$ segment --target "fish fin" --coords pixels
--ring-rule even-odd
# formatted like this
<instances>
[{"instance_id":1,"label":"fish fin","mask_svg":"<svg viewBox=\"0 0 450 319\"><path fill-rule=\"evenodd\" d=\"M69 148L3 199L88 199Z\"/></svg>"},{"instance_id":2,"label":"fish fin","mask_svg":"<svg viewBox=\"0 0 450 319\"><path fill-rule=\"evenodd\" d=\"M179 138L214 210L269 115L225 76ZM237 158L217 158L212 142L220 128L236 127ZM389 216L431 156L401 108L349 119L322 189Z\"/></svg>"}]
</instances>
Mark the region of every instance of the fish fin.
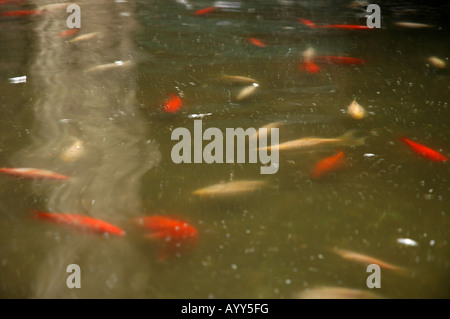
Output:
<instances>
[{"instance_id":1,"label":"fish fin","mask_svg":"<svg viewBox=\"0 0 450 319\"><path fill-rule=\"evenodd\" d=\"M337 138L338 139L340 139L351 145L357 146L366 144L365 143L365 139L369 136L360 137L358 139L355 135L359 132L358 131L357 129L353 129L349 130Z\"/></svg>"}]
</instances>

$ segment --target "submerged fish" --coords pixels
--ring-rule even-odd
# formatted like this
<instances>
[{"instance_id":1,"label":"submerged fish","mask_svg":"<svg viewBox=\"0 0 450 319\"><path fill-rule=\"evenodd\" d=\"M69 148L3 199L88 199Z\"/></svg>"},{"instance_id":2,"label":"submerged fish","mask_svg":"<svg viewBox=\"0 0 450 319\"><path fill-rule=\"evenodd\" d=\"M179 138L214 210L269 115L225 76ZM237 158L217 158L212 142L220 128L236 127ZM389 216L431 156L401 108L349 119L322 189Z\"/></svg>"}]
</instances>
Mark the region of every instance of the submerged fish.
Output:
<instances>
[{"instance_id":1,"label":"submerged fish","mask_svg":"<svg viewBox=\"0 0 450 319\"><path fill-rule=\"evenodd\" d=\"M237 94L236 99L238 101L240 101L247 98L252 95L259 86L257 83L252 83L254 84L245 87Z\"/></svg>"},{"instance_id":2,"label":"submerged fish","mask_svg":"<svg viewBox=\"0 0 450 319\"><path fill-rule=\"evenodd\" d=\"M440 69L445 69L446 67L446 62L443 60L435 56L432 56L427 59L427 61L434 67Z\"/></svg>"},{"instance_id":3,"label":"submerged fish","mask_svg":"<svg viewBox=\"0 0 450 319\"><path fill-rule=\"evenodd\" d=\"M106 233L119 236L121 237L125 236L125 232L120 228L116 226L106 222L92 217L76 214L54 213L45 212L39 211L32 211L35 218L41 219L60 224L64 224L81 229L86 231L90 231L100 233Z\"/></svg>"},{"instance_id":4,"label":"submerged fish","mask_svg":"<svg viewBox=\"0 0 450 319\"><path fill-rule=\"evenodd\" d=\"M278 121L276 122L272 122L263 126L256 131L256 134L249 136L249 140L253 140L255 139L259 140L261 138L259 137L265 136L263 137L269 136L271 132L271 128L277 128L286 122L284 121ZM259 129L264 128L266 129L266 132L262 134L260 134L261 130Z\"/></svg>"},{"instance_id":5,"label":"submerged fish","mask_svg":"<svg viewBox=\"0 0 450 319\"><path fill-rule=\"evenodd\" d=\"M375 264L382 268L394 271L401 273L405 273L406 269L402 267L394 265L379 259L366 255L349 250L334 248L330 250L336 254L345 259L363 264L367 265L371 264Z\"/></svg>"},{"instance_id":6,"label":"submerged fish","mask_svg":"<svg viewBox=\"0 0 450 319\"><path fill-rule=\"evenodd\" d=\"M290 141L282 143L278 145L269 146L262 148L258 148L258 150L270 150L277 149L281 151L291 150L295 150L317 146L332 145L332 146L341 145L341 146L348 145L352 146L363 145L365 140L368 137L362 137L358 138L354 136L357 130L351 130L338 137L332 138L308 137L303 138Z\"/></svg>"},{"instance_id":7,"label":"submerged fish","mask_svg":"<svg viewBox=\"0 0 450 319\"><path fill-rule=\"evenodd\" d=\"M358 58L343 56L317 56L313 59L317 62L330 63L340 64L357 65L361 65L366 63L367 62L363 59Z\"/></svg>"},{"instance_id":8,"label":"submerged fish","mask_svg":"<svg viewBox=\"0 0 450 319\"><path fill-rule=\"evenodd\" d=\"M90 68L85 71L87 73L92 73L101 72L114 69L128 67L134 64L133 63L131 60L127 60L129 61L116 61L112 63L109 63L95 66Z\"/></svg>"},{"instance_id":9,"label":"submerged fish","mask_svg":"<svg viewBox=\"0 0 450 319\"><path fill-rule=\"evenodd\" d=\"M194 191L193 194L204 197L214 197L239 195L251 192L260 189L268 183L264 181L252 180L242 180L240 181L234 181L225 183L221 183L199 189Z\"/></svg>"},{"instance_id":10,"label":"submerged fish","mask_svg":"<svg viewBox=\"0 0 450 319\"><path fill-rule=\"evenodd\" d=\"M344 153L342 150L335 155L325 158L320 161L315 165L311 175L311 177L315 179L319 178L328 173L338 169L344 166L345 162L345 158Z\"/></svg>"},{"instance_id":11,"label":"submerged fish","mask_svg":"<svg viewBox=\"0 0 450 319\"><path fill-rule=\"evenodd\" d=\"M258 81L252 78L243 76L235 76L229 75L225 75L221 77L222 80L226 80L231 82L234 83L249 84L258 83Z\"/></svg>"},{"instance_id":12,"label":"submerged fish","mask_svg":"<svg viewBox=\"0 0 450 319\"><path fill-rule=\"evenodd\" d=\"M196 10L194 13L194 15L198 16L202 15L206 15L206 14L210 13L215 10L219 8L218 7L212 6L210 7L208 7Z\"/></svg>"},{"instance_id":13,"label":"submerged fish","mask_svg":"<svg viewBox=\"0 0 450 319\"><path fill-rule=\"evenodd\" d=\"M305 19L299 18L299 21L311 28L315 28L332 29L345 29L349 30L366 29L372 29L365 25L357 25L343 24L323 25L317 25L311 21Z\"/></svg>"},{"instance_id":14,"label":"submerged fish","mask_svg":"<svg viewBox=\"0 0 450 319\"><path fill-rule=\"evenodd\" d=\"M164 112L173 113L177 112L182 106L183 104L181 99L179 96L172 94L170 94L167 100L164 104L163 106L163 110Z\"/></svg>"},{"instance_id":15,"label":"submerged fish","mask_svg":"<svg viewBox=\"0 0 450 319\"><path fill-rule=\"evenodd\" d=\"M294 297L300 299L378 299L382 298L379 295L375 294L370 291L366 291L358 289L340 287L326 286L303 290Z\"/></svg>"},{"instance_id":16,"label":"submerged fish","mask_svg":"<svg viewBox=\"0 0 450 319\"><path fill-rule=\"evenodd\" d=\"M401 141L402 141L406 144L416 153L432 161L439 162L447 162L448 158L440 153L426 146L413 141L405 137L401 137Z\"/></svg>"},{"instance_id":17,"label":"submerged fish","mask_svg":"<svg viewBox=\"0 0 450 319\"><path fill-rule=\"evenodd\" d=\"M13 17L23 16L38 15L43 13L42 11L38 10L16 10L14 11L8 11L0 12L0 16L4 16Z\"/></svg>"},{"instance_id":18,"label":"submerged fish","mask_svg":"<svg viewBox=\"0 0 450 319\"><path fill-rule=\"evenodd\" d=\"M72 162L78 159L84 154L85 150L85 146L83 141L77 138L73 138L74 142L65 150L61 153L60 157L64 162L69 163L67 162Z\"/></svg>"},{"instance_id":19,"label":"submerged fish","mask_svg":"<svg viewBox=\"0 0 450 319\"><path fill-rule=\"evenodd\" d=\"M364 108L358 103L354 100L353 100L351 104L348 106L347 110L347 114L349 115L353 118L358 120L364 118L367 114Z\"/></svg>"},{"instance_id":20,"label":"submerged fish","mask_svg":"<svg viewBox=\"0 0 450 319\"><path fill-rule=\"evenodd\" d=\"M76 43L90 40L95 38L101 35L101 33L99 32L90 32L92 33L83 34L72 39L67 42L72 43Z\"/></svg>"},{"instance_id":21,"label":"submerged fish","mask_svg":"<svg viewBox=\"0 0 450 319\"><path fill-rule=\"evenodd\" d=\"M63 38L72 36L78 33L80 29L76 28L72 28L74 29L67 29L62 31L58 33L58 37L59 37Z\"/></svg>"},{"instance_id":22,"label":"submerged fish","mask_svg":"<svg viewBox=\"0 0 450 319\"><path fill-rule=\"evenodd\" d=\"M395 25L408 28L428 28L433 27L432 25L420 23L410 22L395 22L394 25Z\"/></svg>"},{"instance_id":23,"label":"submerged fish","mask_svg":"<svg viewBox=\"0 0 450 319\"><path fill-rule=\"evenodd\" d=\"M178 218L171 218L164 216L152 215L133 219L131 222L152 232L146 234L146 238L159 240L161 245L159 260L164 260L168 257L174 256L178 254L185 253L191 250L197 245L198 237L198 232L196 228L184 221Z\"/></svg>"},{"instance_id":24,"label":"submerged fish","mask_svg":"<svg viewBox=\"0 0 450 319\"><path fill-rule=\"evenodd\" d=\"M260 40L256 38L250 37L248 40L250 43L256 46L257 46L262 48L267 46Z\"/></svg>"},{"instance_id":25,"label":"submerged fish","mask_svg":"<svg viewBox=\"0 0 450 319\"><path fill-rule=\"evenodd\" d=\"M311 61L307 61L300 64L300 69L302 69L304 71L311 73L317 73L320 71L320 67L315 63Z\"/></svg>"},{"instance_id":26,"label":"submerged fish","mask_svg":"<svg viewBox=\"0 0 450 319\"><path fill-rule=\"evenodd\" d=\"M69 179L70 177L65 175L59 174L49 170L38 169L34 168L0 168L0 173L2 173L20 178L37 180L41 179L45 179L62 180Z\"/></svg>"}]
</instances>

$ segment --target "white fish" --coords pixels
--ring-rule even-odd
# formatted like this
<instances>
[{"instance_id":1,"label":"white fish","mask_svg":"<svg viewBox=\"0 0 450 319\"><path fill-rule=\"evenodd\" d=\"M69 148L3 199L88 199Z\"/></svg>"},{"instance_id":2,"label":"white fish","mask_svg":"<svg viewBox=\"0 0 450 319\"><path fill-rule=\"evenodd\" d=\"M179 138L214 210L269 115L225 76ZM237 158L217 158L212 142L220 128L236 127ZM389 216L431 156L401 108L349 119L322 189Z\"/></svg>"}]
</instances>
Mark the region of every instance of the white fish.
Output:
<instances>
[{"instance_id":1,"label":"white fish","mask_svg":"<svg viewBox=\"0 0 450 319\"><path fill-rule=\"evenodd\" d=\"M411 22L395 22L394 24L398 26L409 28L429 28L434 26L426 24Z\"/></svg>"},{"instance_id":2,"label":"white fish","mask_svg":"<svg viewBox=\"0 0 450 319\"><path fill-rule=\"evenodd\" d=\"M347 114L348 114L353 118L358 120L361 119L367 115L366 111L365 110L360 104L355 101L357 100L353 100L353 102L348 106L347 110Z\"/></svg>"},{"instance_id":3,"label":"white fish","mask_svg":"<svg viewBox=\"0 0 450 319\"><path fill-rule=\"evenodd\" d=\"M309 48L302 52L303 60L303 62L312 62L313 59L315 55L315 51L314 48L309 47Z\"/></svg>"},{"instance_id":4,"label":"white fish","mask_svg":"<svg viewBox=\"0 0 450 319\"><path fill-rule=\"evenodd\" d=\"M212 197L219 196L225 196L238 195L251 192L259 189L268 183L264 181L254 180L242 180L240 181L235 181L224 183L220 183L196 190L192 193L195 195Z\"/></svg>"},{"instance_id":5,"label":"white fish","mask_svg":"<svg viewBox=\"0 0 450 319\"><path fill-rule=\"evenodd\" d=\"M349 250L337 248L333 248L331 251L345 259L363 264L367 265L372 264L377 264L379 267L395 271L399 273L405 273L406 269L389 263L373 257L359 253Z\"/></svg>"},{"instance_id":6,"label":"white fish","mask_svg":"<svg viewBox=\"0 0 450 319\"><path fill-rule=\"evenodd\" d=\"M74 43L86 41L93 39L100 36L101 34L101 32L90 32L92 33L83 34L72 39L67 42L70 43Z\"/></svg>"},{"instance_id":7,"label":"white fish","mask_svg":"<svg viewBox=\"0 0 450 319\"><path fill-rule=\"evenodd\" d=\"M237 95L236 98L237 101L240 101L247 98L252 95L255 91L258 86L259 88L259 84L255 83L252 84L252 85L244 87Z\"/></svg>"},{"instance_id":8,"label":"white fish","mask_svg":"<svg viewBox=\"0 0 450 319\"><path fill-rule=\"evenodd\" d=\"M82 156L85 152L85 146L83 141L77 138L74 138L74 142L64 151L61 153L60 158L66 163L75 161L76 160Z\"/></svg>"},{"instance_id":9,"label":"white fish","mask_svg":"<svg viewBox=\"0 0 450 319\"><path fill-rule=\"evenodd\" d=\"M260 134L260 130L258 129L255 134L249 137L249 140L258 139L259 139L260 136L269 136L271 131L271 128L277 128L282 125L286 121L279 121L275 122L272 122L260 128L265 128L267 129L265 135Z\"/></svg>"},{"instance_id":10,"label":"white fish","mask_svg":"<svg viewBox=\"0 0 450 319\"><path fill-rule=\"evenodd\" d=\"M323 286L304 290L296 295L295 294L295 298L302 299L378 299L382 298L379 295L375 294L370 291L366 291L358 289L347 288L341 287Z\"/></svg>"},{"instance_id":11,"label":"white fish","mask_svg":"<svg viewBox=\"0 0 450 319\"><path fill-rule=\"evenodd\" d=\"M284 150L295 150L299 149L306 148L323 145L331 145L335 146L340 145L352 145L354 146L359 145L363 145L364 141L367 137L356 138L354 135L357 130L351 130L338 137L332 138L307 137L286 142L282 143L278 145L269 146L262 148L257 149L268 150L277 149L281 151Z\"/></svg>"},{"instance_id":12,"label":"white fish","mask_svg":"<svg viewBox=\"0 0 450 319\"><path fill-rule=\"evenodd\" d=\"M435 56L432 56L427 59L427 61L434 67L440 69L445 69L446 67L446 62L443 60Z\"/></svg>"},{"instance_id":13,"label":"white fish","mask_svg":"<svg viewBox=\"0 0 450 319\"><path fill-rule=\"evenodd\" d=\"M233 83L245 84L249 84L258 83L258 81L252 78L243 76L229 75L225 75L221 77L222 80L226 80Z\"/></svg>"},{"instance_id":14,"label":"white fish","mask_svg":"<svg viewBox=\"0 0 450 319\"><path fill-rule=\"evenodd\" d=\"M112 63L104 64L95 66L90 68L85 71L86 73L101 72L108 70L119 68L127 67L132 65L134 63L130 60L124 62L122 61L116 61Z\"/></svg>"}]
</instances>

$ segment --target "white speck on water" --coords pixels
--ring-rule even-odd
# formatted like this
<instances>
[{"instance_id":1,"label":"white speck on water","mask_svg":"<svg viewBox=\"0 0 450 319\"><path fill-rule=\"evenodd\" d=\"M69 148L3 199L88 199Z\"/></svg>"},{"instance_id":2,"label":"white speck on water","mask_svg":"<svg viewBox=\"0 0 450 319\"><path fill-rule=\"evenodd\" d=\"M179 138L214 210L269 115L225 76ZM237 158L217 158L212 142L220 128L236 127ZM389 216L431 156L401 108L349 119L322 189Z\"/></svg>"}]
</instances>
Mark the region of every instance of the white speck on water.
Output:
<instances>
[{"instance_id":1,"label":"white speck on water","mask_svg":"<svg viewBox=\"0 0 450 319\"><path fill-rule=\"evenodd\" d=\"M10 78L8 79L9 83L14 84L22 83L26 83L27 78L26 74L25 76L22 76Z\"/></svg>"},{"instance_id":2,"label":"white speck on water","mask_svg":"<svg viewBox=\"0 0 450 319\"><path fill-rule=\"evenodd\" d=\"M373 157L377 156L375 154L371 153L365 153L363 156L367 158Z\"/></svg>"},{"instance_id":3,"label":"white speck on water","mask_svg":"<svg viewBox=\"0 0 450 319\"><path fill-rule=\"evenodd\" d=\"M238 270L236 269L238 268L236 264L231 264L231 268L234 270Z\"/></svg>"},{"instance_id":4,"label":"white speck on water","mask_svg":"<svg viewBox=\"0 0 450 319\"><path fill-rule=\"evenodd\" d=\"M435 244L435 240L430 240L429 244L430 246L434 246Z\"/></svg>"},{"instance_id":5,"label":"white speck on water","mask_svg":"<svg viewBox=\"0 0 450 319\"><path fill-rule=\"evenodd\" d=\"M289 285L293 282L289 279L286 279L285 281L286 285Z\"/></svg>"}]
</instances>

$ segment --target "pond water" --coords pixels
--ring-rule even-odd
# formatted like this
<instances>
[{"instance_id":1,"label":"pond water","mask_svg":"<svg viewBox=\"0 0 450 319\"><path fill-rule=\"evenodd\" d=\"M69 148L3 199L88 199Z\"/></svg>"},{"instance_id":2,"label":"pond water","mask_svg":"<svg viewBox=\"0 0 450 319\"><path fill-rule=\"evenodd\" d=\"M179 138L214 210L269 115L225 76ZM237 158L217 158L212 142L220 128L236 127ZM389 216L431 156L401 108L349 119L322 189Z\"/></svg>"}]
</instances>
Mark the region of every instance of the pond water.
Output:
<instances>
[{"instance_id":1,"label":"pond water","mask_svg":"<svg viewBox=\"0 0 450 319\"><path fill-rule=\"evenodd\" d=\"M361 1L226 1L152 0L118 1L76 1L81 9L81 28L76 35L64 34L68 15L64 6L49 6L49 1L6 1L0 3L0 167L50 170L71 177L65 180L19 178L0 174L0 298L298 298L306 290L324 286L356 289L385 298L450 298L449 217L450 199L449 164L426 159L400 140L402 136L435 150L445 156L450 156L449 57L449 5L434 8L409 1L391 3L381 0L381 29L341 29L330 25L366 25L366 4ZM194 120L201 119L204 131L208 128L259 128L278 121L280 143L305 137L336 138L349 131L364 139L363 145L320 145L279 152L278 171L274 174L260 174L261 163L174 163L170 153L177 142L170 137L177 127L194 131ZM183 220L196 229L198 238L194 248L182 254L162 255L163 241L174 240L161 231L146 239L144 230L133 224L132 219L151 215ZM127 233L125 237L80 231L77 226L46 222L32 217L32 210L89 216L118 226ZM194 191L210 185L241 180L265 182L252 192L238 191L228 196L195 196ZM339 150L345 154L345 162L318 179L310 174L318 161L336 155ZM380 264L380 288L367 288L368 263ZM68 289L69 264L79 264L81 288ZM351 118L345 111L354 99L367 111L362 119ZM167 113L163 106L172 94L181 98L181 109ZM238 98L239 92L257 82L247 97ZM323 56L358 58L353 63ZM447 65L443 68L429 61L434 56ZM223 76L239 76L253 79L227 80ZM308 49L315 54L310 60L304 57ZM350 256L335 248L362 254ZM401 266L401 272L382 264Z\"/></svg>"}]
</instances>

